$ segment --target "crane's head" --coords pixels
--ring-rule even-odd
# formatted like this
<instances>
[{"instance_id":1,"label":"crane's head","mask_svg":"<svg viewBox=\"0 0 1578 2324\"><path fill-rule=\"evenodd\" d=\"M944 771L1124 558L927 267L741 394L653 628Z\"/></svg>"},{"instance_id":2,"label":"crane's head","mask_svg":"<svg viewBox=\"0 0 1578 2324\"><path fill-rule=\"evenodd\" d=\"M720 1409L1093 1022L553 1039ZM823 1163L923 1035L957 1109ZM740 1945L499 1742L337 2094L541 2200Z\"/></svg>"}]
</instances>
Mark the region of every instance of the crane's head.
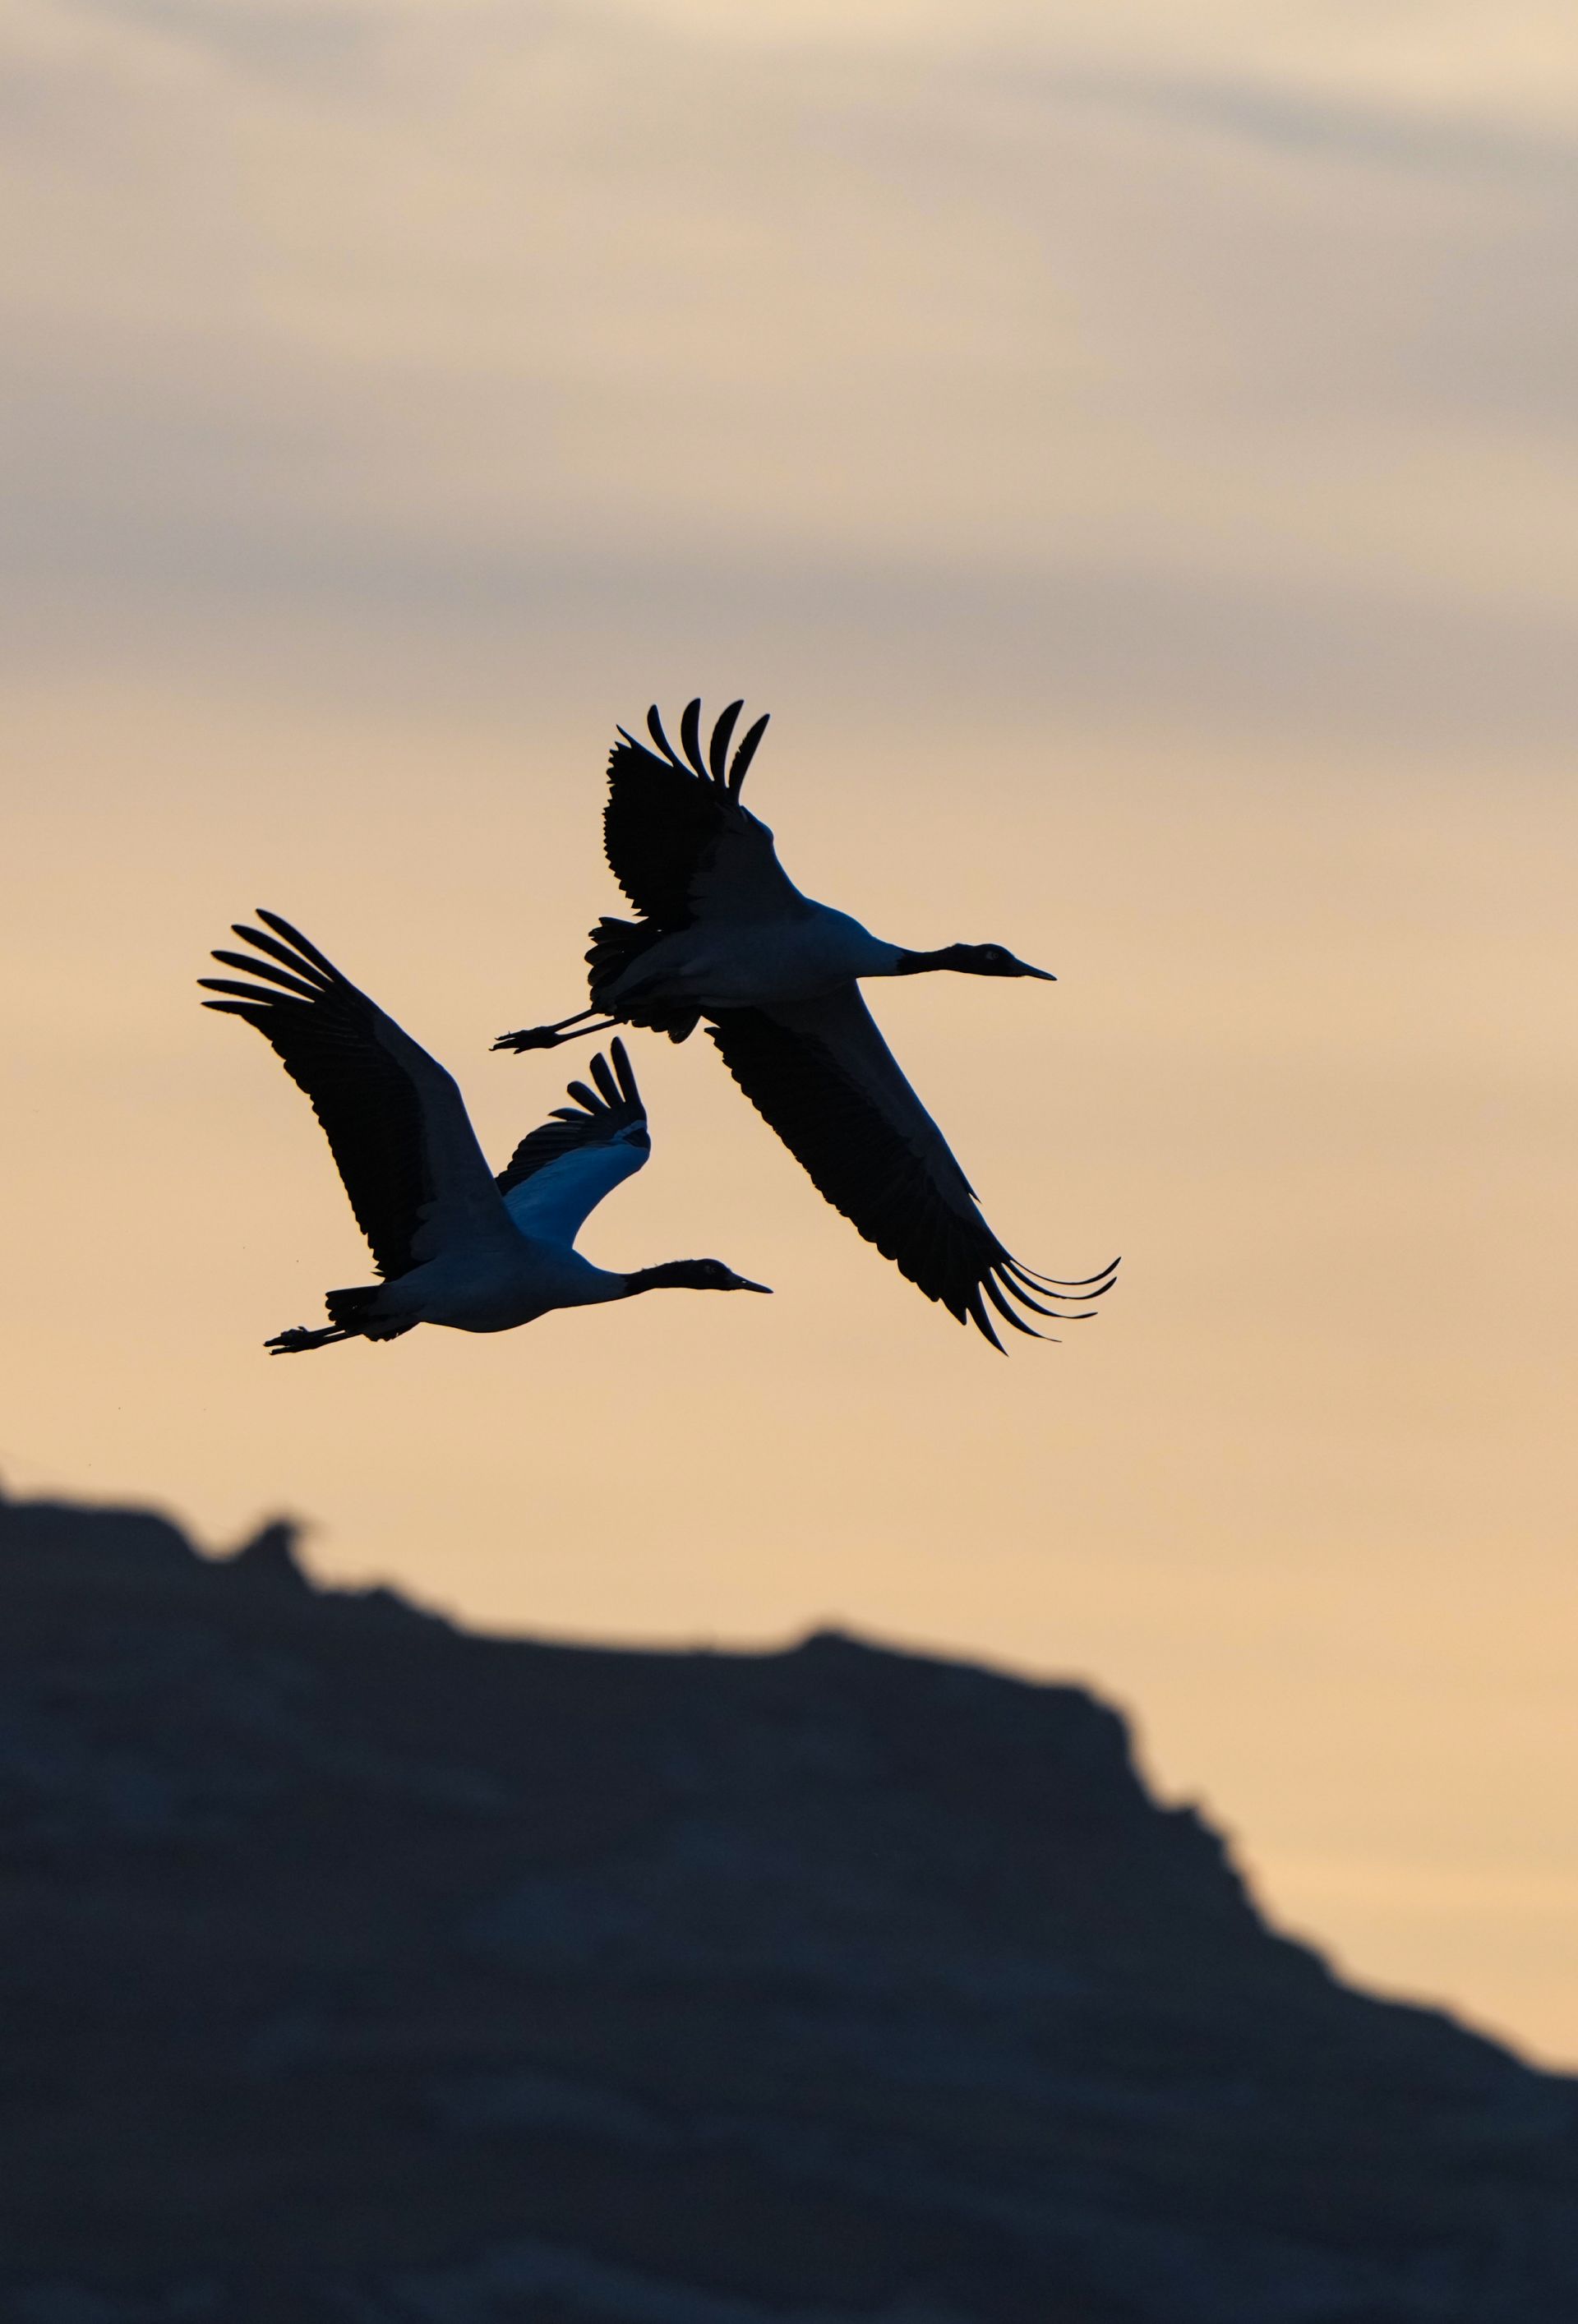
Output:
<instances>
[{"instance_id":1,"label":"crane's head","mask_svg":"<svg viewBox=\"0 0 1578 2324\"><path fill-rule=\"evenodd\" d=\"M1045 981L1057 981L1053 973L1025 964L1001 944L955 944L930 953L910 953L903 957L904 971L944 969L985 976L1029 977Z\"/></svg>"},{"instance_id":2,"label":"crane's head","mask_svg":"<svg viewBox=\"0 0 1578 2324\"><path fill-rule=\"evenodd\" d=\"M677 1260L641 1269L625 1277L628 1295L660 1287L682 1287L704 1290L724 1291L744 1290L770 1295L772 1287L742 1277L715 1258Z\"/></svg>"}]
</instances>

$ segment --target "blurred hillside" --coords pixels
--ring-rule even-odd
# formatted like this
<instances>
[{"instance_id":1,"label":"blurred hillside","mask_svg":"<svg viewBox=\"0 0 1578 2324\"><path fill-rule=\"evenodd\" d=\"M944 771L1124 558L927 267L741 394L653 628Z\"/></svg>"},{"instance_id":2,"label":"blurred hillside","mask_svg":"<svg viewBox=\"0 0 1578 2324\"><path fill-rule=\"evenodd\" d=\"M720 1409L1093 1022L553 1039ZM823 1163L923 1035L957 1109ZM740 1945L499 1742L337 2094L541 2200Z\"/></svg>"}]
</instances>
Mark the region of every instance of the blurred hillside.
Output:
<instances>
[{"instance_id":1,"label":"blurred hillside","mask_svg":"<svg viewBox=\"0 0 1578 2324\"><path fill-rule=\"evenodd\" d=\"M281 1526L220 1562L153 1514L0 1501L0 2314L35 2324L1568 2324L1578 2312L1578 2084L1539 2073L1439 2015L1347 1991L1309 1951L1267 1931L1211 1830L1147 1795L1119 1717L1089 1696L822 1636L774 1655L608 1652L463 1635L392 1596L315 1591Z\"/></svg>"}]
</instances>

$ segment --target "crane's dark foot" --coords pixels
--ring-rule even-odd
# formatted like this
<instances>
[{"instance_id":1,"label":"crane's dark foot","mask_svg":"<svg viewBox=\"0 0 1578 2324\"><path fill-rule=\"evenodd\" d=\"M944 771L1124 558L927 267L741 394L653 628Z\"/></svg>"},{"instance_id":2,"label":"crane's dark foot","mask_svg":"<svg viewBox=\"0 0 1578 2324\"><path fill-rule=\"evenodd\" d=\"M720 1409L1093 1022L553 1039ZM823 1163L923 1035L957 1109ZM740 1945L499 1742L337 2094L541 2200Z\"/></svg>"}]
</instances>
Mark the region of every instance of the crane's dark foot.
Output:
<instances>
[{"instance_id":1,"label":"crane's dark foot","mask_svg":"<svg viewBox=\"0 0 1578 2324\"><path fill-rule=\"evenodd\" d=\"M316 1330L306 1327L291 1327L266 1342L265 1346L273 1354L300 1352L345 1340L354 1335L343 1329L329 1327Z\"/></svg>"},{"instance_id":2,"label":"crane's dark foot","mask_svg":"<svg viewBox=\"0 0 1578 2324\"><path fill-rule=\"evenodd\" d=\"M492 1045L493 1050L518 1053L539 1048L550 1048L564 1040L574 1037L550 1026L541 1026L507 1033L497 1038Z\"/></svg>"},{"instance_id":3,"label":"crane's dark foot","mask_svg":"<svg viewBox=\"0 0 1578 2324\"><path fill-rule=\"evenodd\" d=\"M595 1009L588 1009L563 1020L509 1033L499 1037L492 1046L494 1049L518 1053L539 1048L549 1048L566 1041L607 1031L616 1027L620 1020L611 1016L603 1016Z\"/></svg>"}]
</instances>

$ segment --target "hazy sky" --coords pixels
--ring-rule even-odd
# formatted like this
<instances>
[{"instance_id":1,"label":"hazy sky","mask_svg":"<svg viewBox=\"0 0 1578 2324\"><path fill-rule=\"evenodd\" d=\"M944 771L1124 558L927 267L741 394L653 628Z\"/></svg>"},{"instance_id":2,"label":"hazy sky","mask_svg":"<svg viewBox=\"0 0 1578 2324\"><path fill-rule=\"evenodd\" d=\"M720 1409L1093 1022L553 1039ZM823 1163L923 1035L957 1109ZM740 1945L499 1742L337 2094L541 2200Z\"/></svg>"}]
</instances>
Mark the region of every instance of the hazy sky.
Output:
<instances>
[{"instance_id":1,"label":"hazy sky","mask_svg":"<svg viewBox=\"0 0 1578 2324\"><path fill-rule=\"evenodd\" d=\"M281 1506L311 1517L321 1572L382 1576L479 1622L634 1638L775 1640L826 1619L1089 1680L1134 1710L1152 1773L1232 1828L1268 1906L1360 1972L1578 2061L1578 1610L1573 1493L1573 723L1578 707L1578 32L1568 0L1130 0L992 6L988 0L14 0L0 20L0 641L16 805L4 859L5 1482L168 1502L219 1542ZM275 1364L260 1342L368 1268L317 1127L263 1043L195 1005L206 949L257 902L287 912L460 1073L498 1157L559 1097L566 1058L489 1056L494 1031L578 1005L585 928L616 899L598 852L601 768L614 724L697 693L775 714L750 786L797 879L905 943L998 939L1059 973L1056 987L922 979L874 999L1009 1244L1035 1267L1076 1276L1126 1252L1108 1316L1005 1362L925 1303L819 1201L699 1042L640 1046L656 1157L586 1237L609 1265L712 1252L779 1287L773 1302L662 1296L491 1342L440 1333Z\"/></svg>"}]
</instances>

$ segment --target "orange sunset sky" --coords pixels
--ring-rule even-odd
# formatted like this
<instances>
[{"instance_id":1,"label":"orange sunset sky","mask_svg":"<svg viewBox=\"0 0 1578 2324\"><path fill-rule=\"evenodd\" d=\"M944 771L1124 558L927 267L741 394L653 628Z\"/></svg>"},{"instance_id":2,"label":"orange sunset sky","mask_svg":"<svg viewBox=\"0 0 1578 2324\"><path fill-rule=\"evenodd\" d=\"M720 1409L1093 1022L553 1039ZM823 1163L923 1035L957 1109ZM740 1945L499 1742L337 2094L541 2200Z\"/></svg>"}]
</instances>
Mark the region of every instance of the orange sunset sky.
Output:
<instances>
[{"instance_id":1,"label":"orange sunset sky","mask_svg":"<svg viewBox=\"0 0 1578 2324\"><path fill-rule=\"evenodd\" d=\"M276 1508L308 1517L319 1574L386 1580L474 1623L619 1639L774 1642L827 1620L1092 1683L1132 1711L1153 1779L1226 1824L1269 1911L1386 1988L1442 1999L1545 2058L1578 2062L1578 1613L1573 1492L1574 712L1578 709L1578 29L1565 0L13 0L0 24L0 625L11 803L3 862L5 1484L165 1503L219 1545ZM994 938L1058 972L1056 986L933 978L874 991L875 1010L1011 1249L1059 1275L1126 1257L1104 1319L1002 1360L924 1302L817 1198L700 1042L638 1045L655 1161L588 1226L588 1254L614 1267L709 1252L778 1286L774 1301L654 1298L484 1341L438 1333L276 1364L260 1344L367 1266L317 1126L261 1041L196 1006L207 949L258 902L290 915L457 1072L501 1161L580 1058L490 1056L494 1032L578 1006L585 928L615 902L596 820L612 728L697 693L774 713L750 787L798 881L911 945Z\"/></svg>"}]
</instances>

